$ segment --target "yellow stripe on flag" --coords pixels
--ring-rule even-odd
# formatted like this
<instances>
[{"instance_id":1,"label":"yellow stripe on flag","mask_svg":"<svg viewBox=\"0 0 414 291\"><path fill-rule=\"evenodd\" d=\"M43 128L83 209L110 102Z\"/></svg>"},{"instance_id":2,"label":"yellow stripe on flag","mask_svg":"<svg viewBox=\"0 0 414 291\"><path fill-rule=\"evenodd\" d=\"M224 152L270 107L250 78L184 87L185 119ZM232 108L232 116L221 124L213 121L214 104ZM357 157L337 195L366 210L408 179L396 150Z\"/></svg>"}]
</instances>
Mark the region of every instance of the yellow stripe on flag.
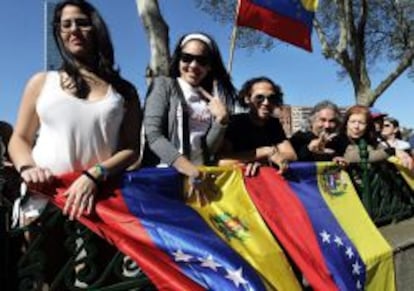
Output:
<instances>
[{"instance_id":1,"label":"yellow stripe on flag","mask_svg":"<svg viewBox=\"0 0 414 291\"><path fill-rule=\"evenodd\" d=\"M366 266L366 277L365 290L384 290L391 291L395 290L395 278L392 248L378 230L370 218L359 198L347 173L338 169L334 163L317 163L318 175L318 185L324 199L344 231L354 244L358 251Z\"/></svg>"},{"instance_id":2,"label":"yellow stripe on flag","mask_svg":"<svg viewBox=\"0 0 414 291\"><path fill-rule=\"evenodd\" d=\"M396 157L394 156L390 156L392 157L388 158L388 161L394 164L395 164L396 168L400 171L404 179L413 191L414 189L414 171L411 171L407 168L402 165L400 160Z\"/></svg>"},{"instance_id":3,"label":"yellow stripe on flag","mask_svg":"<svg viewBox=\"0 0 414 291\"><path fill-rule=\"evenodd\" d=\"M260 274L268 289L287 290L300 290L301 288L295 277L291 267L282 250L266 226L256 208L252 202L245 188L242 173L240 169L220 167L208 167L202 168L203 172L215 175L215 184L218 188L219 192L218 197L204 207L195 201L187 203L197 211L215 232L235 250Z\"/></svg>"},{"instance_id":4,"label":"yellow stripe on flag","mask_svg":"<svg viewBox=\"0 0 414 291\"><path fill-rule=\"evenodd\" d=\"M305 9L312 12L316 12L318 6L318 2L320 1L316 0L301 0L303 7L305 7Z\"/></svg>"}]
</instances>

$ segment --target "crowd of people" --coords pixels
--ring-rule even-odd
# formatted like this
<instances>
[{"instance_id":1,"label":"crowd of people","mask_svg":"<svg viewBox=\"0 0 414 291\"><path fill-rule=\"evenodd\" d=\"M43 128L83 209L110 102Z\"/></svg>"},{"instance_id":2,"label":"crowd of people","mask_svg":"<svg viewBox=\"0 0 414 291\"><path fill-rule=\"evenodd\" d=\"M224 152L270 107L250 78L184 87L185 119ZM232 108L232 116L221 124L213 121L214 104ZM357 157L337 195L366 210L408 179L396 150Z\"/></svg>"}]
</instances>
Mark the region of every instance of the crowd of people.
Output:
<instances>
[{"instance_id":1,"label":"crowd of people","mask_svg":"<svg viewBox=\"0 0 414 291\"><path fill-rule=\"evenodd\" d=\"M384 113L380 113L377 109L361 105L355 105L348 108L342 117L338 106L330 101L326 100L315 105L309 117L309 130L305 131L299 131L293 134L290 140L301 161L335 161L343 164L356 162L360 162L360 149L363 143L366 145L368 153L368 161L373 162L386 160L391 156L397 156L406 168L413 169L413 161L414 143L410 146L409 142L401 140L401 134L398 121Z\"/></svg>"},{"instance_id":2,"label":"crowd of people","mask_svg":"<svg viewBox=\"0 0 414 291\"><path fill-rule=\"evenodd\" d=\"M367 145L370 161L381 161L395 154L408 169L413 169L413 136L409 142L401 140L398 121L382 114L377 115L366 106L352 105L342 117L337 106L329 101L322 101L315 106L310 117L308 131L295 133L291 138L287 137L276 114L283 104L283 89L269 77L261 76L246 81L237 92L225 67L217 44L211 36L200 32L184 34L178 41L173 52L168 76L155 77L150 83L142 110L135 87L124 79L115 67L113 47L106 24L96 9L85 0L64 0L56 6L53 22L54 37L63 61L60 70L37 73L28 82L24 91L16 124L8 144L10 159L23 180L32 188L39 188L51 182L54 176L68 172L82 173L66 192L67 200L64 211L72 220L92 211L98 191L98 185L120 172L131 168L166 165L174 167L189 180L188 196L203 200L203 192L211 187L211 180L199 169L200 165L240 165L244 167L246 176L255 176L262 165L273 166L282 174L292 161L334 161L344 166L360 160L359 149L363 141ZM245 108L247 112L234 114L233 109L236 102ZM140 141L141 124L145 133L145 142Z\"/></svg>"}]
</instances>

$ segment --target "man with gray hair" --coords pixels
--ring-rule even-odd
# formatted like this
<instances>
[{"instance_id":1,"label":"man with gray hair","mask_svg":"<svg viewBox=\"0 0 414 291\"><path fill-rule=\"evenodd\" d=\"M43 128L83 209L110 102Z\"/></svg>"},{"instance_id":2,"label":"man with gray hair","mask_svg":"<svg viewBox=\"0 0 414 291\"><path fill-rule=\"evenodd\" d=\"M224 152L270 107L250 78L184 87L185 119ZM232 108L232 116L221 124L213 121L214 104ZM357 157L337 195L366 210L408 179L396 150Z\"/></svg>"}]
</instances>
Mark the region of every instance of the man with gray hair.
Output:
<instances>
[{"instance_id":1,"label":"man with gray hair","mask_svg":"<svg viewBox=\"0 0 414 291\"><path fill-rule=\"evenodd\" d=\"M338 106L332 102L327 100L324 100L315 105L309 117L309 131L299 131L293 134L290 141L295 150L300 161L328 161L344 151L343 146L335 137L341 121L341 115Z\"/></svg>"}]
</instances>

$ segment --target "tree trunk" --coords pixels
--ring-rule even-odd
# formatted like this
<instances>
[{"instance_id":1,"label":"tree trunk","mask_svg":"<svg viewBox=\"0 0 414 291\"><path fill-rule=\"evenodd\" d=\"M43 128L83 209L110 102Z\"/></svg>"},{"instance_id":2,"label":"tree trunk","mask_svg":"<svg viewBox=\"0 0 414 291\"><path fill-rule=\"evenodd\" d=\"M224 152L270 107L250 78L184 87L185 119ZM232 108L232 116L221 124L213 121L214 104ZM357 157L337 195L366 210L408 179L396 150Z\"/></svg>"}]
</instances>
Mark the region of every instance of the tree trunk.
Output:
<instances>
[{"instance_id":1,"label":"tree trunk","mask_svg":"<svg viewBox=\"0 0 414 291\"><path fill-rule=\"evenodd\" d=\"M322 23L317 19L314 20L314 27L320 41L323 53L326 58L332 59L340 65L345 73L350 77L354 89L355 99L356 103L368 106L372 106L382 93L400 76L412 65L414 57L414 41L408 36L406 41L402 47L403 52L398 59L395 69L389 72L387 76L377 85L373 86L371 82L367 66L368 66L367 56L371 53L366 45L367 41L367 27L368 15L370 8L374 4L367 0L360 0L358 5L351 0L334 0L334 10L326 10L325 13L337 13L336 22L336 31L328 28L331 23L327 22ZM410 27L404 14L404 9L398 6L397 12L401 23L396 23L396 30L407 30L406 35L410 35ZM378 27L370 27L370 30L379 30Z\"/></svg>"},{"instance_id":2,"label":"tree trunk","mask_svg":"<svg viewBox=\"0 0 414 291\"><path fill-rule=\"evenodd\" d=\"M146 71L147 83L149 83L154 76L163 75L167 75L168 71L170 58L169 49L169 29L160 12L159 5L157 0L136 0L138 13L144 25L145 31L146 31L150 46L150 55L151 53L150 63Z\"/></svg>"}]
</instances>

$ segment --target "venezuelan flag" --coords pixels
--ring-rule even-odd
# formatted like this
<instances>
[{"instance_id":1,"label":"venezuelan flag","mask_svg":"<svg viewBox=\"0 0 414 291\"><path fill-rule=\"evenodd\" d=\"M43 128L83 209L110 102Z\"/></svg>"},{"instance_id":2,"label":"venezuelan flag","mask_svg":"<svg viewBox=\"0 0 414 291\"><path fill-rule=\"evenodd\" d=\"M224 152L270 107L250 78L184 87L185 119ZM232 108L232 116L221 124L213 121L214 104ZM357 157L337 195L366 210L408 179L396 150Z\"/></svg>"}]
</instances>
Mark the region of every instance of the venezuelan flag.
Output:
<instances>
[{"instance_id":1,"label":"venezuelan flag","mask_svg":"<svg viewBox=\"0 0 414 291\"><path fill-rule=\"evenodd\" d=\"M299 290L300 287L288 262L282 250L268 229L250 198L247 192L244 184L242 171L240 169L211 167L203 169L207 174L216 177L216 184L221 194L220 199L214 200L206 207L202 207L197 202L190 205L199 213L215 232L243 257L262 277L270 288L276 290Z\"/></svg>"},{"instance_id":2,"label":"venezuelan flag","mask_svg":"<svg viewBox=\"0 0 414 291\"><path fill-rule=\"evenodd\" d=\"M123 174L120 184L106 187L105 191L99 194L100 199L96 203L95 214L81 217L80 222L113 244L121 251L135 260L156 286L160 290L283 290L298 290L300 287L280 249L265 227L253 205L240 198L232 202L226 198L224 204L229 203L233 205L247 207L247 212L237 211L233 208L213 203L214 207L221 206L216 209L210 210L211 205L201 210L196 207L191 208L181 201L183 180L174 169L145 168L138 171ZM77 178L75 174L63 176L57 181L56 190L50 191L54 203L62 208L64 204L63 191ZM242 180L240 174L235 174L224 170L218 177L217 183L224 192L229 192L230 188ZM243 242L236 239L232 242L217 235L217 225L226 226L228 235L242 238ZM241 183L233 198L246 195ZM198 212L208 215L208 222ZM243 222L249 230L241 230Z\"/></svg>"},{"instance_id":3,"label":"venezuelan flag","mask_svg":"<svg viewBox=\"0 0 414 291\"><path fill-rule=\"evenodd\" d=\"M276 173L273 168L265 167L261 167L259 176L245 178L246 187L254 202L264 219L292 259L296 264L311 287L315 290L336 290L337 286L333 279L326 263L311 221L304 206L296 194L291 188L284 178Z\"/></svg>"},{"instance_id":4,"label":"venezuelan flag","mask_svg":"<svg viewBox=\"0 0 414 291\"><path fill-rule=\"evenodd\" d=\"M275 0L271 1L263 0L239 0L239 9L237 19L237 25L250 27L264 32L270 35L309 51L312 51L311 43L312 23L316 9L318 4L318 0Z\"/></svg>"},{"instance_id":5,"label":"venezuelan flag","mask_svg":"<svg viewBox=\"0 0 414 291\"><path fill-rule=\"evenodd\" d=\"M289 180L289 184L304 204L314 224L315 232L320 235L320 243L322 250L328 253L325 257L337 283L342 280L348 290L358 290L362 288L366 290L395 290L395 275L391 248L374 225L363 207L347 173L340 170L334 163L297 163L292 166L294 180ZM336 249L338 256L345 255L341 264L334 260L335 256L324 250Z\"/></svg>"},{"instance_id":6,"label":"venezuelan flag","mask_svg":"<svg viewBox=\"0 0 414 291\"><path fill-rule=\"evenodd\" d=\"M326 204L348 237L352 241L365 265L366 275L364 290L395 290L395 278L392 248L378 230L370 218L359 198L347 173L339 168L333 163L318 163L315 169L317 180L312 179L313 183L317 182L318 187L323 198Z\"/></svg>"},{"instance_id":7,"label":"venezuelan flag","mask_svg":"<svg viewBox=\"0 0 414 291\"><path fill-rule=\"evenodd\" d=\"M414 189L414 171L411 171L407 168L403 166L401 162L397 157L393 156L388 159L389 162L393 163L400 172L404 179L410 187L413 191Z\"/></svg>"},{"instance_id":8,"label":"venezuelan flag","mask_svg":"<svg viewBox=\"0 0 414 291\"><path fill-rule=\"evenodd\" d=\"M301 271L311 287L316 290L395 290L395 278L392 254L392 249L379 232L368 216L347 174L332 163L292 163L285 179L269 168L262 168L259 176L252 178L246 178L246 186L253 200L267 223L292 259Z\"/></svg>"},{"instance_id":9,"label":"venezuelan flag","mask_svg":"<svg viewBox=\"0 0 414 291\"><path fill-rule=\"evenodd\" d=\"M204 206L192 202L184 203L182 199L184 179L172 168L145 168L138 171L124 173L119 181L101 191L93 215L80 217L80 222L113 244L124 253L134 259L160 290L298 290L300 287L282 250L271 234L273 233L314 290L395 290L393 261L391 248L369 219L347 175L331 163L293 163L286 179L277 174L272 168L262 168L258 177L244 178L240 169L216 168L201 168L208 174L213 175L220 195ZM63 207L65 199L62 194L79 175L69 174L57 179L55 187L46 193L57 206Z\"/></svg>"}]
</instances>

